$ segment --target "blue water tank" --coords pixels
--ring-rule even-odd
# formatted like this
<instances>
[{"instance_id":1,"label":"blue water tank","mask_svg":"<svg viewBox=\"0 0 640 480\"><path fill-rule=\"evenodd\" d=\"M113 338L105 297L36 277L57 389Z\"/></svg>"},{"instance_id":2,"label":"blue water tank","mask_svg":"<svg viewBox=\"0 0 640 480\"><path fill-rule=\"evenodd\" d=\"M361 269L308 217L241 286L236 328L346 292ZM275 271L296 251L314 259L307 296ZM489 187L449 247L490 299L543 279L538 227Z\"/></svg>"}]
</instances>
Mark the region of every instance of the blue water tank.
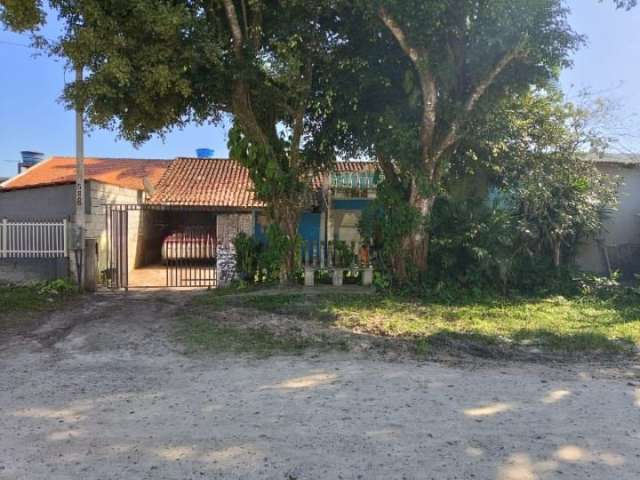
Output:
<instances>
[{"instance_id":1,"label":"blue water tank","mask_svg":"<svg viewBox=\"0 0 640 480\"><path fill-rule=\"evenodd\" d=\"M30 151L21 151L22 162L21 164L23 168L29 168L40 162L44 159L44 154L40 152Z\"/></svg>"},{"instance_id":2,"label":"blue water tank","mask_svg":"<svg viewBox=\"0 0 640 480\"><path fill-rule=\"evenodd\" d=\"M197 158L213 158L214 154L214 150L209 148L200 148L196 149Z\"/></svg>"}]
</instances>

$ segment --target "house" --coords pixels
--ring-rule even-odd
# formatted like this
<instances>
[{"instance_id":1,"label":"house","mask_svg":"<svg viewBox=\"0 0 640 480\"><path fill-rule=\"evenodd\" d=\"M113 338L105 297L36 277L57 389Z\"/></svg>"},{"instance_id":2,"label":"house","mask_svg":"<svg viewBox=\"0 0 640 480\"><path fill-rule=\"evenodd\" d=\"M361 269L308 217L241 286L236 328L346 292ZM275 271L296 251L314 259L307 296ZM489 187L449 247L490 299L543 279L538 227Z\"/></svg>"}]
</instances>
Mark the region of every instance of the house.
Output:
<instances>
[{"instance_id":1,"label":"house","mask_svg":"<svg viewBox=\"0 0 640 480\"><path fill-rule=\"evenodd\" d=\"M85 216L87 228L86 237L98 240L98 262L105 269L108 255L106 233L105 204L141 204L146 200L147 194L146 190L157 183L169 165L169 160L147 160L116 158L85 158ZM75 157L54 156L34 165L0 184L0 219L11 221L57 221L65 219L73 223L75 214ZM32 280L66 276L73 263L47 259L25 259L15 260L4 259L0 267L0 280Z\"/></svg>"},{"instance_id":2,"label":"house","mask_svg":"<svg viewBox=\"0 0 640 480\"><path fill-rule=\"evenodd\" d=\"M593 158L597 168L612 179L620 182L618 198L619 202L617 208L606 220L602 234L597 238L589 241L580 247L576 260L577 266L583 270L603 274L609 274L615 271L621 272L626 279L633 279L635 274L640 273L640 154L610 154L601 158L597 157Z\"/></svg>"},{"instance_id":3,"label":"house","mask_svg":"<svg viewBox=\"0 0 640 480\"><path fill-rule=\"evenodd\" d=\"M115 214L118 218L113 222L126 224L126 230L110 236L116 239L112 256L117 261L108 267L116 279L115 286L201 286L224 283L227 276L233 275L232 241L240 231L263 239L267 224L264 203L256 198L248 170L235 160L215 158L176 158L170 165L142 207L127 208ZM375 164L368 162L338 162L331 174L317 176L310 180L312 187L299 227L300 234L308 246L329 240L339 240L349 242L359 242L358 223L362 211L375 196ZM132 242L130 220L120 218L140 211L142 216L133 235L138 241ZM213 242L216 250L208 247ZM210 271L215 263L216 272Z\"/></svg>"}]
</instances>

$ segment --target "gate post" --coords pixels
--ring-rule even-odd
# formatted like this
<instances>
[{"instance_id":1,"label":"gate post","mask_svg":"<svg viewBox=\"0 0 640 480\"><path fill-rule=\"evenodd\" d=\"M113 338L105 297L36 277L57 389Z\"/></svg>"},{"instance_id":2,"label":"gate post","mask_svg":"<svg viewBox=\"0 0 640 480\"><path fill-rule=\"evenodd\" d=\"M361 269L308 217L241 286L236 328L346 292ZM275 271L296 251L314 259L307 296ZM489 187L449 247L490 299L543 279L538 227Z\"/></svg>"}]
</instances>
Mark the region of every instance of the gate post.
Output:
<instances>
[{"instance_id":1,"label":"gate post","mask_svg":"<svg viewBox=\"0 0 640 480\"><path fill-rule=\"evenodd\" d=\"M85 248L86 252L85 257L85 275L84 279L85 279L84 289L89 292L96 292L97 276L97 241L94 239L85 239Z\"/></svg>"}]
</instances>

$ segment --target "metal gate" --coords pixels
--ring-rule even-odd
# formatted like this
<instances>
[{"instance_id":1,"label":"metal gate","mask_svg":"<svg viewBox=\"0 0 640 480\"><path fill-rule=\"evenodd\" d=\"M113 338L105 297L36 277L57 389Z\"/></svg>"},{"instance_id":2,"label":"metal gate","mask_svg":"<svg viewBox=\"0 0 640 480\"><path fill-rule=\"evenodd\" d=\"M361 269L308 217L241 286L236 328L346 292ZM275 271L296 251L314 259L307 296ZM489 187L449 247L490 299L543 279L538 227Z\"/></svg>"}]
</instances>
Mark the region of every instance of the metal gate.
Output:
<instances>
[{"instance_id":1,"label":"metal gate","mask_svg":"<svg viewBox=\"0 0 640 480\"><path fill-rule=\"evenodd\" d=\"M121 205L107 205L105 210L107 239L107 268L103 273L105 282L108 287L114 289L128 289L128 216L129 206Z\"/></svg>"},{"instance_id":2,"label":"metal gate","mask_svg":"<svg viewBox=\"0 0 640 480\"><path fill-rule=\"evenodd\" d=\"M143 205L106 205L107 267L103 274L106 285L113 289L146 288L178 287L199 288L215 288L217 283L216 253L217 249L215 224L207 226L181 226L178 231L165 230L160 233L163 239L160 254L161 262L157 267L164 269L164 284L146 285L130 281L129 256L129 211L140 211L142 215L152 212L163 212L162 215L181 215L179 210L165 209ZM139 235L138 229L131 234ZM142 249L150 247L143 244Z\"/></svg>"},{"instance_id":3,"label":"metal gate","mask_svg":"<svg viewBox=\"0 0 640 480\"><path fill-rule=\"evenodd\" d=\"M167 286L172 287L212 288L216 286L217 277L216 258L217 245L215 233L205 226L193 226L182 231L173 233L164 239L162 257L166 266L166 279Z\"/></svg>"}]
</instances>

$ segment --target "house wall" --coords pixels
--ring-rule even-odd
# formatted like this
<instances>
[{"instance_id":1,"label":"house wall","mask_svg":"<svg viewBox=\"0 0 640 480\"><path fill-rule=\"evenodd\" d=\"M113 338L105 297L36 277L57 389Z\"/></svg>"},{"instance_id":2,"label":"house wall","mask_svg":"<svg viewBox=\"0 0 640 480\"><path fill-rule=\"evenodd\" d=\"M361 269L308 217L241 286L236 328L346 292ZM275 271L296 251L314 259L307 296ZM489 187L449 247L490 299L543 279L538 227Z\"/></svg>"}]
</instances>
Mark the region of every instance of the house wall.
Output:
<instances>
[{"instance_id":1,"label":"house wall","mask_svg":"<svg viewBox=\"0 0 640 480\"><path fill-rule=\"evenodd\" d=\"M5 191L0 191L0 219L5 218L11 221L34 221L70 219L73 214L73 207L74 189L73 185L60 185L54 186ZM0 259L0 281L12 283L23 283L52 280L58 278L67 278L69 274L69 261L65 258L14 258L12 259Z\"/></svg>"},{"instance_id":2,"label":"house wall","mask_svg":"<svg viewBox=\"0 0 640 480\"><path fill-rule=\"evenodd\" d=\"M621 181L618 198L619 202L617 209L605 223L604 231L599 239L589 241L580 247L576 260L577 266L583 270L603 274L608 273L607 264L603 249L606 248L614 269L620 268L626 276L633 277L634 273L640 272L640 257L637 253L640 246L640 166L626 166L622 164L604 163L597 167L612 178L618 177Z\"/></svg>"},{"instance_id":3,"label":"house wall","mask_svg":"<svg viewBox=\"0 0 640 480\"><path fill-rule=\"evenodd\" d=\"M370 205L371 197L367 199L361 198L351 199L337 198L333 201L332 208L329 219L329 238L332 239L346 242L348 244L354 243L359 245L361 237L359 230L359 223L362 215L362 211Z\"/></svg>"},{"instance_id":4,"label":"house wall","mask_svg":"<svg viewBox=\"0 0 640 480\"><path fill-rule=\"evenodd\" d=\"M4 191L0 191L0 218L6 218L13 221L42 220L59 220L71 218L74 213L74 185L60 185L54 186Z\"/></svg>"},{"instance_id":5,"label":"house wall","mask_svg":"<svg viewBox=\"0 0 640 480\"><path fill-rule=\"evenodd\" d=\"M98 247L98 275L107 268L108 255L107 248L106 215L106 205L113 204L139 204L142 200L142 192L134 190L93 181L88 181L86 186L87 190L87 207L85 215L86 229L86 238L96 239ZM128 212L128 266L130 272L136 266L140 236L142 215L142 211L132 210Z\"/></svg>"}]
</instances>

